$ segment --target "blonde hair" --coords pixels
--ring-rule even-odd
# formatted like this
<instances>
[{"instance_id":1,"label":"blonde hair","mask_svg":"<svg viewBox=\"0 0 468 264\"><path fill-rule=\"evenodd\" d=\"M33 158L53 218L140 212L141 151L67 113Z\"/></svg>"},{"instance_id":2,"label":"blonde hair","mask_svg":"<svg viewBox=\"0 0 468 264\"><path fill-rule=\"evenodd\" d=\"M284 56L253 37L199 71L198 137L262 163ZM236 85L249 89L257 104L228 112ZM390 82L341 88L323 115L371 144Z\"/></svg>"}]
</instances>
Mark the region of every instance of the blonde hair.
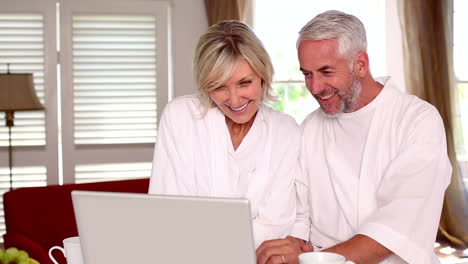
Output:
<instances>
[{"instance_id":1,"label":"blonde hair","mask_svg":"<svg viewBox=\"0 0 468 264\"><path fill-rule=\"evenodd\" d=\"M239 58L245 59L262 80L263 100L270 101L276 100L271 94L271 84L274 72L271 60L262 43L257 37L251 28L242 22L234 20L226 20L213 25L208 30L205 34L200 37L195 52L194 62L193 66L195 79L198 87L202 103L205 108L205 113L211 108L215 106L209 95L210 92L225 83L235 71Z\"/></svg>"}]
</instances>

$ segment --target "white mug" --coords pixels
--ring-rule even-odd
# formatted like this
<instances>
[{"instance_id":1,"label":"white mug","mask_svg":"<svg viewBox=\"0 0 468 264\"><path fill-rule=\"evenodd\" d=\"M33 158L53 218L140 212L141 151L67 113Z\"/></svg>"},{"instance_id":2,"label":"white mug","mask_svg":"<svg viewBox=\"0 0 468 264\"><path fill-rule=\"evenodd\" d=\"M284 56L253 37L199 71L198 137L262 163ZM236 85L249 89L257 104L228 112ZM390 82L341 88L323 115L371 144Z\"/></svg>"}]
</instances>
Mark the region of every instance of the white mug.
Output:
<instances>
[{"instance_id":1,"label":"white mug","mask_svg":"<svg viewBox=\"0 0 468 264\"><path fill-rule=\"evenodd\" d=\"M80 241L78 236L74 237L70 237L63 240L63 248L59 246L54 246L49 249L49 256L53 263L55 264L59 264L54 258L52 254L53 250L56 249L61 250L67 260L67 264L84 264L83 258L81 250Z\"/></svg>"},{"instance_id":2,"label":"white mug","mask_svg":"<svg viewBox=\"0 0 468 264\"><path fill-rule=\"evenodd\" d=\"M355 263L351 261L347 261L344 256L335 253L325 252L307 252L299 255L299 264L353 264Z\"/></svg>"}]
</instances>

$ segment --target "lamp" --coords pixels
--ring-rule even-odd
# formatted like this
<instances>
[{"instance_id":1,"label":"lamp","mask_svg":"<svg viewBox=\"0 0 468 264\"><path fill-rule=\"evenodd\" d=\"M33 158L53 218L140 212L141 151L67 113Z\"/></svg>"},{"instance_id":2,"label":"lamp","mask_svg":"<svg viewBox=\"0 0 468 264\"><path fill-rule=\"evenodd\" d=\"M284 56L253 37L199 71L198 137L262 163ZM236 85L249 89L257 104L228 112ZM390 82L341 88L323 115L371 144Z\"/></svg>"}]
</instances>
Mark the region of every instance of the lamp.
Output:
<instances>
[{"instance_id":1,"label":"lamp","mask_svg":"<svg viewBox=\"0 0 468 264\"><path fill-rule=\"evenodd\" d=\"M8 144L10 183L10 189L11 191L13 186L12 165L12 154L11 131L11 127L14 126L14 111L42 110L44 107L40 102L35 92L33 81L33 75L28 73L24 74L10 73L9 68L6 74L0 74L0 111L5 111L6 126L8 127L8 139L9 145Z\"/></svg>"}]
</instances>

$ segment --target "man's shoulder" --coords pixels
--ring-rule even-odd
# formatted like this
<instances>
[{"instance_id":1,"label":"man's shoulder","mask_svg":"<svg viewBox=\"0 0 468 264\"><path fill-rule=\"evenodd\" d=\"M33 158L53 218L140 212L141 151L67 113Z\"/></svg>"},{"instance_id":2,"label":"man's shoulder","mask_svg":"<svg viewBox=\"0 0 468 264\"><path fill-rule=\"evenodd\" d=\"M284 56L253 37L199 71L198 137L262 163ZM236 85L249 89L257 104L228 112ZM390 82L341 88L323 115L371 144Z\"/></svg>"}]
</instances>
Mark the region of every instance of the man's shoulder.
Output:
<instances>
[{"instance_id":1,"label":"man's shoulder","mask_svg":"<svg viewBox=\"0 0 468 264\"><path fill-rule=\"evenodd\" d=\"M319 108L318 108L312 112L308 115L306 117L302 122L300 126L302 130L306 130L311 128L315 128L315 129L320 126L320 124L324 119L325 115L321 109Z\"/></svg>"},{"instance_id":2,"label":"man's shoulder","mask_svg":"<svg viewBox=\"0 0 468 264\"><path fill-rule=\"evenodd\" d=\"M414 119L420 116L427 116L429 115L435 117L440 117L438 110L433 105L426 101L414 95L409 94L395 89L392 94L393 98L392 98L394 109L393 109L396 113L399 118L404 119Z\"/></svg>"},{"instance_id":3,"label":"man's shoulder","mask_svg":"<svg viewBox=\"0 0 468 264\"><path fill-rule=\"evenodd\" d=\"M382 108L386 108L388 109L398 111L400 108L403 114L414 114L421 113L426 111L437 112L436 108L432 105L426 101L414 95L408 93L399 89L397 84L392 78L388 77L379 77L375 79L385 86L381 93L383 93L383 100L379 100Z\"/></svg>"},{"instance_id":4,"label":"man's shoulder","mask_svg":"<svg viewBox=\"0 0 468 264\"><path fill-rule=\"evenodd\" d=\"M401 142L407 142L407 140L415 140L429 142L435 141L439 142L440 138L444 138L444 124L440 114L436 107L426 101L421 99L417 96L405 93L398 90L388 97L388 100L380 105L379 116L379 121L382 126L388 125L388 130L392 130L393 132L387 135L396 135L404 141Z\"/></svg>"}]
</instances>

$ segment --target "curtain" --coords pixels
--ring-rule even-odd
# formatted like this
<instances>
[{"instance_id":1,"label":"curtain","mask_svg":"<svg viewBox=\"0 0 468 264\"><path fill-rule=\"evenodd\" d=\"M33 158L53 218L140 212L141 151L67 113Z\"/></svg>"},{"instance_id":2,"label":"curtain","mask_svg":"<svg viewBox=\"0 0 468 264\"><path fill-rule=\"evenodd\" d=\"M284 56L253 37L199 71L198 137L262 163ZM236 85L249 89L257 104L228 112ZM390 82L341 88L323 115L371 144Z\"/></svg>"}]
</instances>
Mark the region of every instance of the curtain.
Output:
<instances>
[{"instance_id":1,"label":"curtain","mask_svg":"<svg viewBox=\"0 0 468 264\"><path fill-rule=\"evenodd\" d=\"M205 7L207 15L209 27L214 24L223 20L238 20L244 22L246 21L246 16L247 0L205 0Z\"/></svg>"},{"instance_id":2,"label":"curtain","mask_svg":"<svg viewBox=\"0 0 468 264\"><path fill-rule=\"evenodd\" d=\"M454 117L452 113L455 105L455 88L453 84L452 53L452 35L451 31L452 5L452 0L399 0L399 12L403 35L406 80L408 92L412 93L434 105L439 111L445 124L448 152L453 168L452 180L445 194L438 235L438 239L441 239L455 247L464 248L468 247L468 195L462 179L462 174L456 156L454 142Z\"/></svg>"}]
</instances>

